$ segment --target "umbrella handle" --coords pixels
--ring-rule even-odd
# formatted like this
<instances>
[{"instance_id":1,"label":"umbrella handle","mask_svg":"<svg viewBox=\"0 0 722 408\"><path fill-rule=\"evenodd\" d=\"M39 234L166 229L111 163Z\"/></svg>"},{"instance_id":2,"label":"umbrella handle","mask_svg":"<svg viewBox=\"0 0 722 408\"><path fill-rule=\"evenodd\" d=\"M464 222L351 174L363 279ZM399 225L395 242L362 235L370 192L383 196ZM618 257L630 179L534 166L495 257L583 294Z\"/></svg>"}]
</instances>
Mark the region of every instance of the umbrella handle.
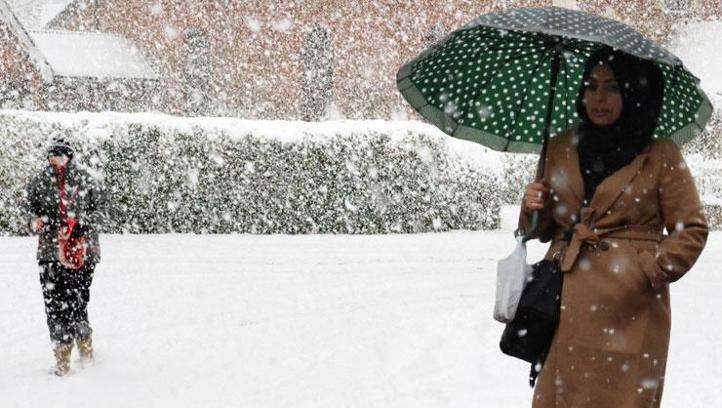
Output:
<instances>
[{"instance_id":1,"label":"umbrella handle","mask_svg":"<svg viewBox=\"0 0 722 408\"><path fill-rule=\"evenodd\" d=\"M535 210L532 214L531 223L530 227L527 231L523 233L522 242L526 242L534 238L533 236L538 228L540 220L540 210Z\"/></svg>"}]
</instances>

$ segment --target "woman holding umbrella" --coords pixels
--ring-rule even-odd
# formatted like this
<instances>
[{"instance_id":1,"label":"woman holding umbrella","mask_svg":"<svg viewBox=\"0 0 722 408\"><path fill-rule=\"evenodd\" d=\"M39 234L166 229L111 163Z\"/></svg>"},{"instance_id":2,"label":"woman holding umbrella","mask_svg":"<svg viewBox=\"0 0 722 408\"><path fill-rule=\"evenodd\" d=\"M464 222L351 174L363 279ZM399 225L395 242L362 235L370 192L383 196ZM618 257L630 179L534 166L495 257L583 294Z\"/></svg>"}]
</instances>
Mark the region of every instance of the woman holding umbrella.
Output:
<instances>
[{"instance_id":1,"label":"woman holding umbrella","mask_svg":"<svg viewBox=\"0 0 722 408\"><path fill-rule=\"evenodd\" d=\"M550 140L546 162L545 181L528 184L523 198L520 229L529 229L532 210L542 212L537 235L543 242L552 241L546 258L560 258L564 281L561 299L560 323L535 388L533 407L659 407L662 394L670 332L670 305L668 284L681 278L693 265L705 245L708 229L694 182L677 146L669 140L652 138L663 99L664 83L662 73L653 63L604 47L587 60L576 106L581 123L578 127Z\"/></svg>"},{"instance_id":2,"label":"woman holding umbrella","mask_svg":"<svg viewBox=\"0 0 722 408\"><path fill-rule=\"evenodd\" d=\"M550 243L545 262L563 273L558 324L552 339L530 336L526 329L513 332L523 352L551 342L548 352L540 355L509 354L535 363L545 358L543 366L534 363L531 381L537 378L533 407L660 407L670 334L670 305L668 284L681 278L694 264L706 242L707 227L696 188L678 147L703 130L711 115L712 107L696 79L678 58L620 22L579 11L552 7L510 9L482 15L449 35L400 68L396 82L402 95L421 115L451 136L477 142L496 150L527 153L541 152L537 180L526 187L520 220L521 242L534 238ZM525 319L528 313L513 316Z\"/></svg>"}]
</instances>

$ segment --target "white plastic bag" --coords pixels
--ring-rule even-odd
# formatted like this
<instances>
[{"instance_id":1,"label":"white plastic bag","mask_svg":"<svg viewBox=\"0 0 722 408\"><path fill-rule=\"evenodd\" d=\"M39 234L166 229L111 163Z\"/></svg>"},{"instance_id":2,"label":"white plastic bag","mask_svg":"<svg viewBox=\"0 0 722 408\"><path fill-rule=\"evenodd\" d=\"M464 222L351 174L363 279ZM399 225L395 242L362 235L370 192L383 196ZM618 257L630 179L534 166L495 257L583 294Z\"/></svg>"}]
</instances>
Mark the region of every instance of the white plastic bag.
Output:
<instances>
[{"instance_id":1,"label":"white plastic bag","mask_svg":"<svg viewBox=\"0 0 722 408\"><path fill-rule=\"evenodd\" d=\"M499 261L497 265L497 274L496 295L494 311L494 319L503 323L507 323L513 320L519 303L522 292L527 282L531 275L532 267L526 263L527 253L526 245L522 238L524 237L518 236L515 250L507 257Z\"/></svg>"}]
</instances>

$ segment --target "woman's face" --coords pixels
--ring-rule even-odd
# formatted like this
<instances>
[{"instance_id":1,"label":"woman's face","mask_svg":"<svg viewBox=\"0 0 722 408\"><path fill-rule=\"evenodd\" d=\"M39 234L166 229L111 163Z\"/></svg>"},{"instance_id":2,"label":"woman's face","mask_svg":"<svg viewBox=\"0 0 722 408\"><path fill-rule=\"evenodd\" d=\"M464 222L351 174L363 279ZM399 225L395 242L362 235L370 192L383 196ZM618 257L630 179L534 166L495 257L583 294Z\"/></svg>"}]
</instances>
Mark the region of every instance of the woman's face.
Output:
<instances>
[{"instance_id":1,"label":"woman's face","mask_svg":"<svg viewBox=\"0 0 722 408\"><path fill-rule=\"evenodd\" d=\"M606 65L597 65L591 70L589 81L585 88L583 98L583 102L588 116L593 123L598 126L608 126L613 124L617 121L621 114L622 108L622 94L619 86L610 67Z\"/></svg>"},{"instance_id":2,"label":"woman's face","mask_svg":"<svg viewBox=\"0 0 722 408\"><path fill-rule=\"evenodd\" d=\"M66 165L69 160L67 156L63 155L59 155L59 156L54 155L48 157L48 160L52 165L61 167Z\"/></svg>"}]
</instances>

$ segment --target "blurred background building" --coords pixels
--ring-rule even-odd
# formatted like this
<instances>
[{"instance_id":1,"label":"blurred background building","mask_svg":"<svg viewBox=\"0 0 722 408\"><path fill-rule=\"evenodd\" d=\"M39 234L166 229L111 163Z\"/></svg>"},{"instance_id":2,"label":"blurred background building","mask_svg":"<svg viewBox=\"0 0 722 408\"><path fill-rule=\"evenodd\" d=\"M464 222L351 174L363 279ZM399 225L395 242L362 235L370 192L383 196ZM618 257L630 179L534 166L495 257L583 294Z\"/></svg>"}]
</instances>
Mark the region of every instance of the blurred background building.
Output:
<instances>
[{"instance_id":1,"label":"blurred background building","mask_svg":"<svg viewBox=\"0 0 722 408\"><path fill-rule=\"evenodd\" d=\"M722 0L649 0L625 1L581 0L451 0L442 2L431 0L356 0L277 1L191 0L0 0L0 48L2 52L0 79L0 107L49 110L132 111L158 111L187 116L234 116L252 119L294 119L315 120L340 117L356 119L388 119L414 117L395 89L396 69L426 47L480 14L513 6L555 5L588 11L621 20L664 45L670 42L679 26L721 20Z\"/></svg>"}]
</instances>

